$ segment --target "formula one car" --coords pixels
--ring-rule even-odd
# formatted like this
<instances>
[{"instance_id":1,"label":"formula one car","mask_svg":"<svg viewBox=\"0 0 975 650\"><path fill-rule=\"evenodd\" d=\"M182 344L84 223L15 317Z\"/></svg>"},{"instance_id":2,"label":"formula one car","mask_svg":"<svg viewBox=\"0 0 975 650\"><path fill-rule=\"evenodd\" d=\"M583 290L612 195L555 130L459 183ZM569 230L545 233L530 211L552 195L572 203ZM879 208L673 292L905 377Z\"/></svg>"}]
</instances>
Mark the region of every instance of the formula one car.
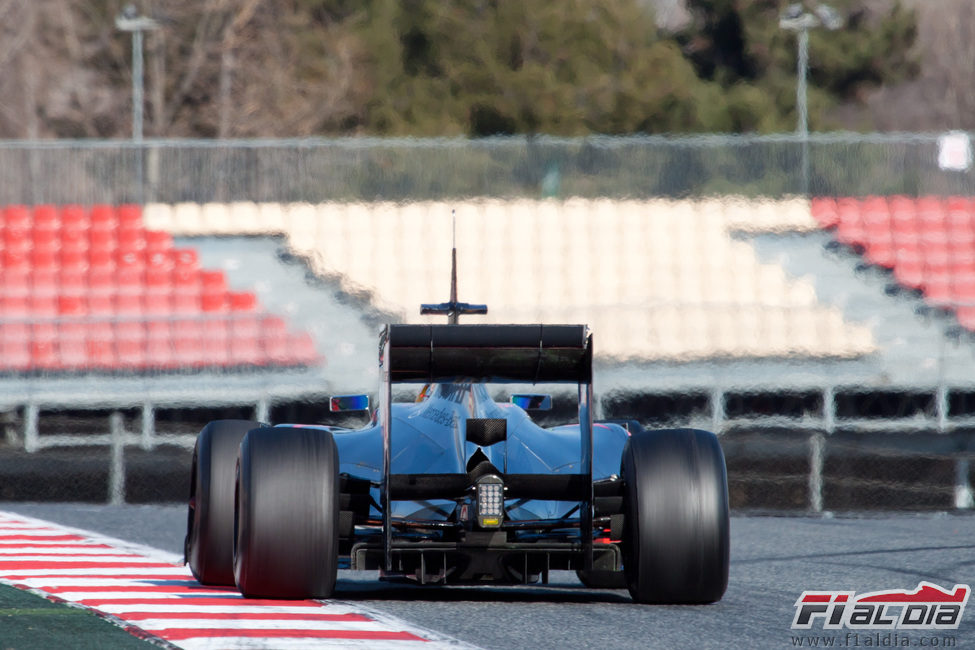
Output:
<instances>
[{"instance_id":1,"label":"formula one car","mask_svg":"<svg viewBox=\"0 0 975 650\"><path fill-rule=\"evenodd\" d=\"M425 313L447 313L451 321L443 325L387 325L380 336L381 401L367 427L357 430L321 425L264 425L249 421L212 421L200 432L194 452L185 554L194 576L205 585L235 585L244 596L279 598L328 598L335 590L337 569L378 570L381 578L428 584L526 584L547 581L551 570L575 570L586 587L625 588L640 603L706 603L720 600L727 586L729 562L729 520L725 461L717 439L711 432L689 429L647 431L632 423L592 422L592 336L583 325L459 325L456 316L487 309L457 302L455 279L449 303L424 306ZM515 394L508 403L492 400L487 384L504 383L575 383L578 387L578 423L545 429L534 423L527 411L551 405L549 394ZM392 404L393 384L423 384L417 401ZM365 408L365 396L332 397L332 410Z\"/></svg>"}]
</instances>

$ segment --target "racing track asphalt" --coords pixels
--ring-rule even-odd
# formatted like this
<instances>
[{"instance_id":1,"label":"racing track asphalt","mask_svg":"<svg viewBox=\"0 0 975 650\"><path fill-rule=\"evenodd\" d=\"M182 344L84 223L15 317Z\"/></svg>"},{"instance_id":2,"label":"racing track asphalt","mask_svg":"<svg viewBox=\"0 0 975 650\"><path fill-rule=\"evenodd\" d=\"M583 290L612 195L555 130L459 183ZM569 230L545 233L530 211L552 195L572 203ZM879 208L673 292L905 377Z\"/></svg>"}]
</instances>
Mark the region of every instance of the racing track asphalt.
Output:
<instances>
[{"instance_id":1,"label":"racing track asphalt","mask_svg":"<svg viewBox=\"0 0 975 650\"><path fill-rule=\"evenodd\" d=\"M554 649L596 647L627 648L796 648L795 637L834 637L836 647L844 647L847 635L816 629L801 634L790 629L796 599L803 590L852 590L859 593L889 589L913 590L922 579L947 588L959 583L975 585L975 513L818 517L733 516L730 587L721 602L706 606L635 606L624 591L585 590L570 573L554 574L551 585L539 587L420 587L379 583L375 573L340 572L336 598L370 608L483 648L511 648ZM95 505L0 503L0 511L6 510L180 553L186 521L184 506L101 506ZM943 646L952 639L956 648L975 648L975 603L970 602L958 630L900 633L886 639L894 644L905 641L916 647L935 638ZM868 647L865 633L845 647Z\"/></svg>"}]
</instances>

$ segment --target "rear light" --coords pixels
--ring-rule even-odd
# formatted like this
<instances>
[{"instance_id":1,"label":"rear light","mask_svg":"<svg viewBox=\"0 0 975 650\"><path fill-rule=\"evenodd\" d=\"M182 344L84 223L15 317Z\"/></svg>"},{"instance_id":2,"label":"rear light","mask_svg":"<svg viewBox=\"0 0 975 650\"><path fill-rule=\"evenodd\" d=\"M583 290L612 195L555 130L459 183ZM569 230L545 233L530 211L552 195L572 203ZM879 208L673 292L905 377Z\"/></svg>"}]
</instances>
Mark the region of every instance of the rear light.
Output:
<instances>
[{"instance_id":1,"label":"rear light","mask_svg":"<svg viewBox=\"0 0 975 650\"><path fill-rule=\"evenodd\" d=\"M499 528L503 520L504 510L504 487L502 479L495 475L491 474L480 477L475 483L477 504L477 524L483 528Z\"/></svg>"}]
</instances>

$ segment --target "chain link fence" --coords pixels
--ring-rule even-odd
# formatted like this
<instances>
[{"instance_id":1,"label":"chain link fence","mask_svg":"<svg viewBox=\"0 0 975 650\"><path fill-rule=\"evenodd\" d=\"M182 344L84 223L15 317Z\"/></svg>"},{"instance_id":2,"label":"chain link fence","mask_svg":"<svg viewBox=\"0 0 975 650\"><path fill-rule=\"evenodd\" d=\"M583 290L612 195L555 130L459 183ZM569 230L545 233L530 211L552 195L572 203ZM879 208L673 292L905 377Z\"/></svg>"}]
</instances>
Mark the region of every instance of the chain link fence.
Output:
<instances>
[{"instance_id":1,"label":"chain link fence","mask_svg":"<svg viewBox=\"0 0 975 650\"><path fill-rule=\"evenodd\" d=\"M739 195L773 197L801 194L806 187L812 195L853 196L874 195L972 194L973 180L970 172L944 172L938 164L940 134L835 134L752 136L709 135L686 137L653 136L564 138L542 136L469 139L408 139L192 140L147 140L139 144L122 141L0 141L0 203L36 203L215 202L240 201L273 202L361 200L411 201L468 197L522 197L555 196L627 198Z\"/></svg>"},{"instance_id":2,"label":"chain link fence","mask_svg":"<svg viewBox=\"0 0 975 650\"><path fill-rule=\"evenodd\" d=\"M939 134L813 134L804 139L797 136L600 137L565 139L539 136L483 139L325 139L226 141L148 140L140 144L118 141L0 142L0 204L297 203L450 200L474 198L606 198L789 197L808 193L816 196L975 195L971 171L945 171L938 166ZM974 475L970 461L975 456L974 386L950 392L930 382L875 391L860 386L834 396L831 366L793 358L774 360L758 369L770 377L762 386L753 386L755 370L723 360L619 369L630 376L625 387L600 399L600 417L637 419L647 426L697 426L719 430L727 456L733 507L794 511L971 508ZM208 384L170 374L166 377L46 377L27 402L0 397L4 437L0 447L0 500L178 501L186 487L193 433L214 416L291 421L327 421L322 387L300 393L301 377L275 390L267 378L231 397L209 398L239 379L226 374ZM943 341L945 368L971 365L972 341L959 335ZM142 387L184 382L194 397L172 397L161 388L152 404L140 398ZM769 387L786 374L805 377L776 391ZM657 377L641 387L641 376ZM22 380L8 376L4 387Z\"/></svg>"}]
</instances>

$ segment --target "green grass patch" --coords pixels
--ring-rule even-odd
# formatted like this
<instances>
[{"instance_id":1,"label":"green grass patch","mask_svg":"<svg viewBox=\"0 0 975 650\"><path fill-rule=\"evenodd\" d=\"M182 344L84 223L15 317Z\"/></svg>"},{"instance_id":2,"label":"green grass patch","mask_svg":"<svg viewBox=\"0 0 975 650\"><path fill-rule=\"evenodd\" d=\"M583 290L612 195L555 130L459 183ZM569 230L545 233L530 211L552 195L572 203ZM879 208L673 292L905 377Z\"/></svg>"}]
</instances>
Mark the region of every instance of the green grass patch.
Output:
<instances>
[{"instance_id":1,"label":"green grass patch","mask_svg":"<svg viewBox=\"0 0 975 650\"><path fill-rule=\"evenodd\" d=\"M70 648L74 650L87 650L146 649L159 647L154 644L138 638L88 610L53 602L27 591L0 584L0 650L47 650L53 648Z\"/></svg>"}]
</instances>

